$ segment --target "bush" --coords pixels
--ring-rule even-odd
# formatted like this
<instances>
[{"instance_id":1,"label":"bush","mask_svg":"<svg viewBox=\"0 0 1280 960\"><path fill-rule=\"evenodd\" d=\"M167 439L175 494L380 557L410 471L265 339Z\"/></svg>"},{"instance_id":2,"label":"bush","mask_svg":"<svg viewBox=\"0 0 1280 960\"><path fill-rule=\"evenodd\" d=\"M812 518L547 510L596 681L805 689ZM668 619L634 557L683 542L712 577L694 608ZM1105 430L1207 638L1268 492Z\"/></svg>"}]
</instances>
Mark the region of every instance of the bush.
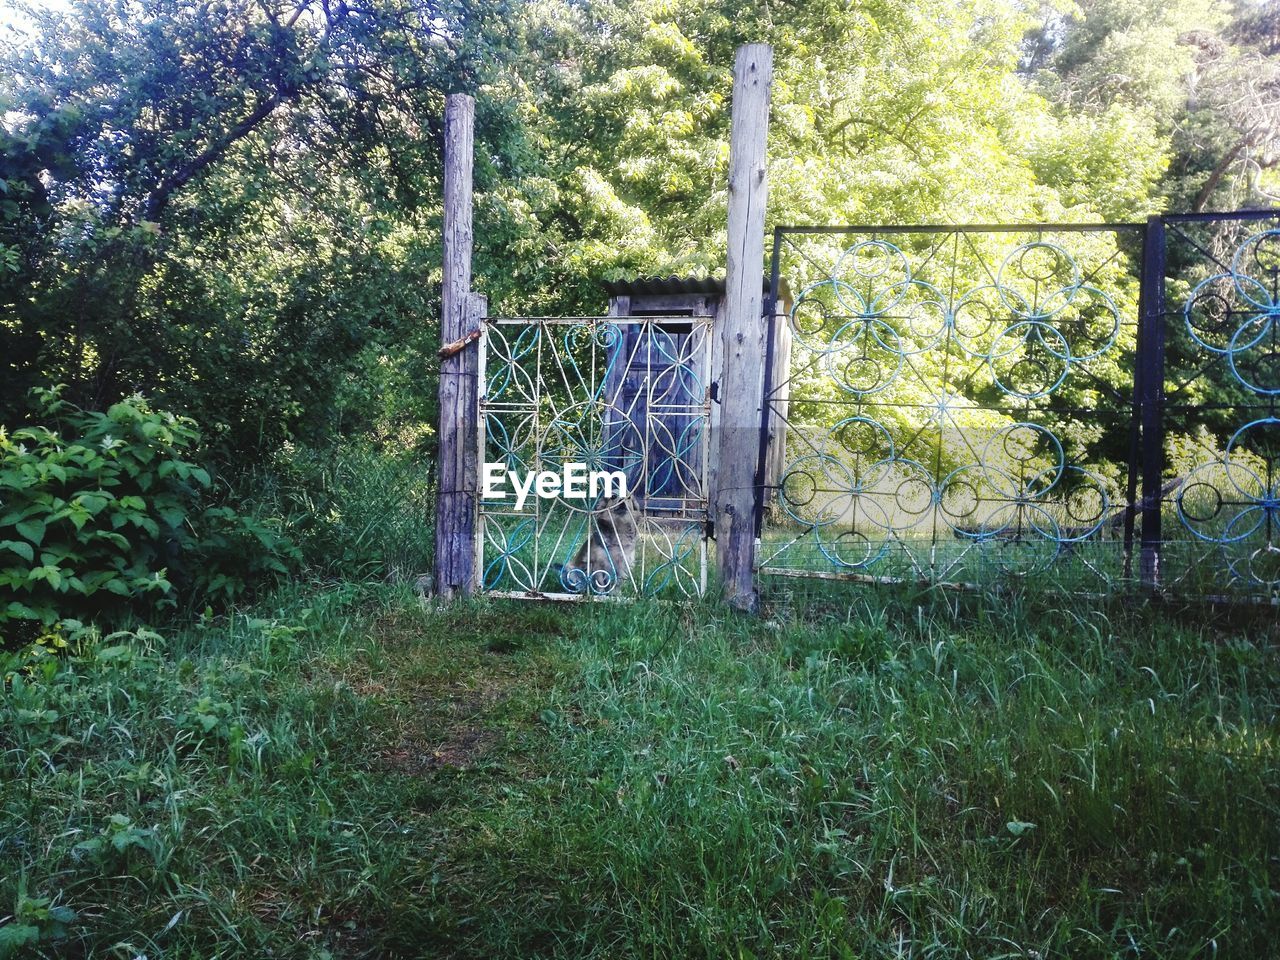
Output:
<instances>
[{"instance_id":1,"label":"bush","mask_svg":"<svg viewBox=\"0 0 1280 960\"><path fill-rule=\"evenodd\" d=\"M223 507L203 502L212 482L209 473L191 459L200 439L194 421L153 409L137 395L110 407L105 413L82 410L60 399L57 390L37 391L43 417L52 425L0 432L0 638L24 641L66 617L109 622L128 614L159 609L176 603L174 580L195 594L226 599L241 593L257 575L285 572L285 562L297 553L273 528Z\"/></svg>"}]
</instances>

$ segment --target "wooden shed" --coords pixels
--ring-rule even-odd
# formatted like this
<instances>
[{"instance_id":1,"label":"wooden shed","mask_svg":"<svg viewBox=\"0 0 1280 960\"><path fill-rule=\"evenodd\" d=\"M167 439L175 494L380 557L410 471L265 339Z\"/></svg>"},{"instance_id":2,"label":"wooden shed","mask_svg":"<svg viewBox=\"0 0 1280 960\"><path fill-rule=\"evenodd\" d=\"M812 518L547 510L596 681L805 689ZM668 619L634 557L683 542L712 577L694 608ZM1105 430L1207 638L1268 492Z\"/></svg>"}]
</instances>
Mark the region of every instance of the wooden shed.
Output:
<instances>
[{"instance_id":1,"label":"wooden shed","mask_svg":"<svg viewBox=\"0 0 1280 960\"><path fill-rule=\"evenodd\" d=\"M687 411L698 404L705 386L711 388L710 431L713 436L719 427L719 407L716 385L721 365L722 344L711 334L710 357L711 385L705 385L684 369L671 374L677 358L689 355L688 338L698 336L694 321L682 322L679 318L719 317L726 289L723 279L671 276L645 277L604 284L609 297L609 316L621 318L662 317L657 327L670 347L660 350L638 349L637 339L646 335L644 325L621 323L622 338L620 348L624 357L641 357L644 362L628 364L605 389L615 407L632 411L630 420L640 416L661 416L669 436L678 437L685 433L694 415ZM785 462L786 399L790 356L791 334L788 318L791 305L789 290L783 282L774 316L765 319L772 324L773 357L771 383L766 392L772 407L764 483L776 486ZM681 478L696 474L703 450L696 444L681 449L680 456L690 461L684 466L659 461L660 453L650 452L646 509L674 508L688 486ZM686 395L675 399L668 388L666 410L649 410L642 392L659 379ZM714 500L715 473L712 461L703 498ZM768 303L768 279L764 281L766 308ZM700 335L707 335L720 326L716 323ZM702 431L701 442L706 443L707 432Z\"/></svg>"}]
</instances>

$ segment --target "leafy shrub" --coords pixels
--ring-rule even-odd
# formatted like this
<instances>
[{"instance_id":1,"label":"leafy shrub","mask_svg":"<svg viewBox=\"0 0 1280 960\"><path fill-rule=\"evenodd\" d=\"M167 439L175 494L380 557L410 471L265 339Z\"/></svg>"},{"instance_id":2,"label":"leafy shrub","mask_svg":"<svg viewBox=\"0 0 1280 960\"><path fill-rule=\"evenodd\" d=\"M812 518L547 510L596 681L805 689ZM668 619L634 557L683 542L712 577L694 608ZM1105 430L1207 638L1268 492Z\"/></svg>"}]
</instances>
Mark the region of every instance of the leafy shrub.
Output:
<instances>
[{"instance_id":1,"label":"leafy shrub","mask_svg":"<svg viewBox=\"0 0 1280 960\"><path fill-rule=\"evenodd\" d=\"M26 640L66 617L109 621L129 612L150 611L175 603L174 575L195 593L229 597L243 590L254 574L283 571L293 549L273 529L224 507L202 503L212 481L208 472L190 459L200 437L193 421L154 409L138 396L112 405L106 412L83 411L60 399L55 389L37 391L45 419L52 424L0 432L0 635L10 640Z\"/></svg>"}]
</instances>

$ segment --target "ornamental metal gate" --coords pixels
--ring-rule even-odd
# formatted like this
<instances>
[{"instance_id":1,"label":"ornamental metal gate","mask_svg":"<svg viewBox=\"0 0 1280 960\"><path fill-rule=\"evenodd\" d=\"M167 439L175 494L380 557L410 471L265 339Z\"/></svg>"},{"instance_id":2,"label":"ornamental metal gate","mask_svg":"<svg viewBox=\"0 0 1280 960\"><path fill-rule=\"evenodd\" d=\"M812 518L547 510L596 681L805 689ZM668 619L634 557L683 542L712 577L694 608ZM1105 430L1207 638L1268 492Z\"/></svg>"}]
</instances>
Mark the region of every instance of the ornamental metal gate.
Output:
<instances>
[{"instance_id":1,"label":"ornamental metal gate","mask_svg":"<svg viewBox=\"0 0 1280 960\"><path fill-rule=\"evenodd\" d=\"M1093 593L1141 586L1176 594L1280 600L1280 211L1153 217L1146 224L778 228L774 242L757 478L758 571L761 575L985 587L1015 579L1069 592ZM476 580L487 593L572 599L637 595L698 595L707 590L713 381L710 315L490 319L483 325L479 353L478 461L504 474L561 473L568 462L626 478L628 497L589 487L527 500L478 497Z\"/></svg>"},{"instance_id":2,"label":"ornamental metal gate","mask_svg":"<svg viewBox=\"0 0 1280 960\"><path fill-rule=\"evenodd\" d=\"M487 465L496 473L563 475L566 464L581 464L589 472L622 474L628 493L622 497L602 483L539 497L536 490L518 507L509 482L504 497L478 497L477 582L490 594L572 599L633 595L695 595L706 590L710 377L710 316L647 316L629 317L489 319L480 340L478 446L481 478Z\"/></svg>"},{"instance_id":3,"label":"ornamental metal gate","mask_svg":"<svg viewBox=\"0 0 1280 960\"><path fill-rule=\"evenodd\" d=\"M779 228L775 233L771 301L778 303L782 275L798 294L772 330L767 368L783 362L788 376L767 375L762 431L786 434L786 455L777 479L762 484L758 568L769 575L987 585L1005 578L1044 575L1064 589L1091 591L1131 583L1202 594L1275 595L1280 586L1280 216L1275 211L1155 218L1146 224L864 228ZM780 323L790 331L790 358L778 356Z\"/></svg>"},{"instance_id":4,"label":"ornamental metal gate","mask_svg":"<svg viewBox=\"0 0 1280 960\"><path fill-rule=\"evenodd\" d=\"M1280 590L1280 211L1166 217L1157 224L1159 260L1149 265L1161 307L1143 338L1152 372L1144 396L1145 498L1153 507L1146 512L1142 536L1156 552L1160 585L1184 594L1247 593L1275 597Z\"/></svg>"},{"instance_id":5,"label":"ornamental metal gate","mask_svg":"<svg viewBox=\"0 0 1280 960\"><path fill-rule=\"evenodd\" d=\"M787 458L762 530L759 567L770 573L982 583L998 575L1024 575L1054 567L1083 587L1123 576L1131 522L1132 383L1141 241L1140 227L783 229L776 234L775 262L797 291L790 313L792 356L785 412L770 396L766 413L786 418Z\"/></svg>"}]
</instances>

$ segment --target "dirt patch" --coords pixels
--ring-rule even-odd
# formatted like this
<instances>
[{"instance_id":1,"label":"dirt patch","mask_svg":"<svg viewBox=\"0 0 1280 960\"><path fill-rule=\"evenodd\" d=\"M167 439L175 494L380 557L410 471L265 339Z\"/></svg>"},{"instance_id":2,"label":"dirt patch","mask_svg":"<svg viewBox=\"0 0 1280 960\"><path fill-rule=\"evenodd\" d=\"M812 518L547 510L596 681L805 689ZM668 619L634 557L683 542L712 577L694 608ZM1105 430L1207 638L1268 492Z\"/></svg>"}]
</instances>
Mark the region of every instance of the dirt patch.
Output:
<instances>
[{"instance_id":1,"label":"dirt patch","mask_svg":"<svg viewBox=\"0 0 1280 960\"><path fill-rule=\"evenodd\" d=\"M385 704L390 722L385 728L385 741L374 752L388 770L419 777L441 769L468 770L500 752L509 732L537 714L535 708L522 702L551 681L554 671L548 637L557 621L544 622L548 614L531 607L520 620L492 612L464 609L451 611L447 621L428 614L392 610L373 625L369 635L385 655L374 674L360 677L361 686ZM495 651L495 638L515 636L521 640L511 651Z\"/></svg>"},{"instance_id":2,"label":"dirt patch","mask_svg":"<svg viewBox=\"0 0 1280 960\"><path fill-rule=\"evenodd\" d=\"M469 769L489 753L500 738L498 732L488 728L463 726L446 732L442 738L434 740L407 740L382 754L382 759L387 765L399 772L416 776L444 768Z\"/></svg>"}]
</instances>

